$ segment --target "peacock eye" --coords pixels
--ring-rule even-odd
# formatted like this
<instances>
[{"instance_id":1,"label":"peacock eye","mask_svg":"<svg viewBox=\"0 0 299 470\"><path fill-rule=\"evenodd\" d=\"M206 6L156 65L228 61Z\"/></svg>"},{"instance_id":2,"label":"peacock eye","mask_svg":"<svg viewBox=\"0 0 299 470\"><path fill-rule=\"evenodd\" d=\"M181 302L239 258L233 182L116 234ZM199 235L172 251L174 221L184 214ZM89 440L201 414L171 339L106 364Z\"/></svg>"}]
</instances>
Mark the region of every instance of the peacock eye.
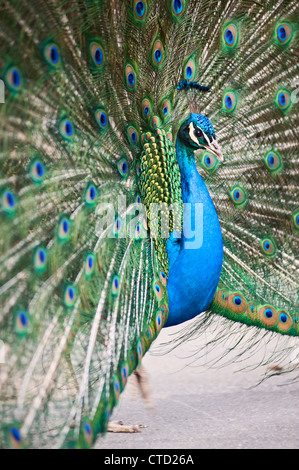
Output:
<instances>
[{"instance_id":1,"label":"peacock eye","mask_svg":"<svg viewBox=\"0 0 299 470\"><path fill-rule=\"evenodd\" d=\"M195 129L194 132L194 136L198 139L203 137L203 133L201 129Z\"/></svg>"}]
</instances>

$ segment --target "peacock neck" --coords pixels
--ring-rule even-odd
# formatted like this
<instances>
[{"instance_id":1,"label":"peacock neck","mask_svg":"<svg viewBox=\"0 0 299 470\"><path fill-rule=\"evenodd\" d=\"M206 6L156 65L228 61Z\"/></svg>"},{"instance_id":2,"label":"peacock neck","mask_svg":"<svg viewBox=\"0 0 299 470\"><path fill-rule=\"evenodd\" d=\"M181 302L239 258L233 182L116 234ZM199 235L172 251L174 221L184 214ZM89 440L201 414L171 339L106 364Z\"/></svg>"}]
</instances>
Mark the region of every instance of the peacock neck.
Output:
<instances>
[{"instance_id":1,"label":"peacock neck","mask_svg":"<svg viewBox=\"0 0 299 470\"><path fill-rule=\"evenodd\" d=\"M199 174L196 167L194 155L194 151L186 147L178 136L176 143L176 153L181 175L181 183L182 197L183 203L200 203L200 190L203 186L205 187L203 180Z\"/></svg>"},{"instance_id":2,"label":"peacock neck","mask_svg":"<svg viewBox=\"0 0 299 470\"><path fill-rule=\"evenodd\" d=\"M167 288L169 301L169 314L166 326L178 324L190 319L206 310L212 301L219 279L222 266L223 252L222 236L218 217L213 203L206 186L196 167L193 151L185 146L178 136L176 143L176 153L181 175L181 187L184 206L183 231L180 238L176 238L172 233L167 242L167 251L169 259L169 271Z\"/></svg>"}]
</instances>

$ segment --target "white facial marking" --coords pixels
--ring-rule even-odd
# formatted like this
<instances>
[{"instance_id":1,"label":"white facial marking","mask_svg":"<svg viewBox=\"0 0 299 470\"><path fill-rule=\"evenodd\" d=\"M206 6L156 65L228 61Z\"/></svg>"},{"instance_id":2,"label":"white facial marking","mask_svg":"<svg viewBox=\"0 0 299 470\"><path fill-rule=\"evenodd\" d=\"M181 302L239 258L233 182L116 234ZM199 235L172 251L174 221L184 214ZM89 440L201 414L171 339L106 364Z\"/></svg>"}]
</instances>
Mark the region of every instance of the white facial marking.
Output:
<instances>
[{"instance_id":1,"label":"white facial marking","mask_svg":"<svg viewBox=\"0 0 299 470\"><path fill-rule=\"evenodd\" d=\"M190 132L189 130L189 135L190 137L193 141L195 143L198 145L202 145L199 142L199 140L194 134L195 129L192 121L189 126ZM197 128L202 131L203 135L203 136L208 144L209 145L210 145L210 141L208 137L202 130L200 127Z\"/></svg>"},{"instance_id":2,"label":"white facial marking","mask_svg":"<svg viewBox=\"0 0 299 470\"><path fill-rule=\"evenodd\" d=\"M192 121L189 126L190 131L189 134L190 138L192 139L194 143L198 145L198 140L194 135L194 129L195 131L194 126Z\"/></svg>"},{"instance_id":3,"label":"white facial marking","mask_svg":"<svg viewBox=\"0 0 299 470\"><path fill-rule=\"evenodd\" d=\"M202 131L205 139L207 141L208 145L210 145L210 141L206 134Z\"/></svg>"}]
</instances>

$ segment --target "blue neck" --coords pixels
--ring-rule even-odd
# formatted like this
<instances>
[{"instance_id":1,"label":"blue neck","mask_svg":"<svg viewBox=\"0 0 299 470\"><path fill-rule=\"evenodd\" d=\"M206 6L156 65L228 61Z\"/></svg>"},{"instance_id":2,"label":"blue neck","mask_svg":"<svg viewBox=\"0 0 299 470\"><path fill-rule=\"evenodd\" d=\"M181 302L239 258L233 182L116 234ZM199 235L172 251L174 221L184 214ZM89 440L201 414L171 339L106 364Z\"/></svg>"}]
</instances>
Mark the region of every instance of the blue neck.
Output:
<instances>
[{"instance_id":1,"label":"blue neck","mask_svg":"<svg viewBox=\"0 0 299 470\"><path fill-rule=\"evenodd\" d=\"M167 287L169 302L169 314L166 326L178 324L190 319L206 310L212 301L219 280L223 258L223 246L220 225L214 205L204 182L196 168L193 152L184 145L178 137L176 143L177 160L180 168L181 176L182 197L184 205L184 212L183 231L181 238L176 238L173 232L167 242L167 251L169 259L169 273Z\"/></svg>"}]
</instances>

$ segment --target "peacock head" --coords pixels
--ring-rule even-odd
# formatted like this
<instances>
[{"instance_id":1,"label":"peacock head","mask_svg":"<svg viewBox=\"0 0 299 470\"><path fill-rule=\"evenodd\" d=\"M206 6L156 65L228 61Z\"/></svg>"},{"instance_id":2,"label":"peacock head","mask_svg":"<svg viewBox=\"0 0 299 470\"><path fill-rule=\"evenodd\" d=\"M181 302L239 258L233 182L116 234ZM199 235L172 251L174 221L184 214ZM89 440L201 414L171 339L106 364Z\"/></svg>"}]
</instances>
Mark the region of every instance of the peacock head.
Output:
<instances>
[{"instance_id":1,"label":"peacock head","mask_svg":"<svg viewBox=\"0 0 299 470\"><path fill-rule=\"evenodd\" d=\"M190 117L184 121L179 130L178 135L181 141L191 150L201 149L205 149L214 155L223 162L224 158L219 145L216 140L214 128L209 120L206 116L199 114L191 113Z\"/></svg>"}]
</instances>

